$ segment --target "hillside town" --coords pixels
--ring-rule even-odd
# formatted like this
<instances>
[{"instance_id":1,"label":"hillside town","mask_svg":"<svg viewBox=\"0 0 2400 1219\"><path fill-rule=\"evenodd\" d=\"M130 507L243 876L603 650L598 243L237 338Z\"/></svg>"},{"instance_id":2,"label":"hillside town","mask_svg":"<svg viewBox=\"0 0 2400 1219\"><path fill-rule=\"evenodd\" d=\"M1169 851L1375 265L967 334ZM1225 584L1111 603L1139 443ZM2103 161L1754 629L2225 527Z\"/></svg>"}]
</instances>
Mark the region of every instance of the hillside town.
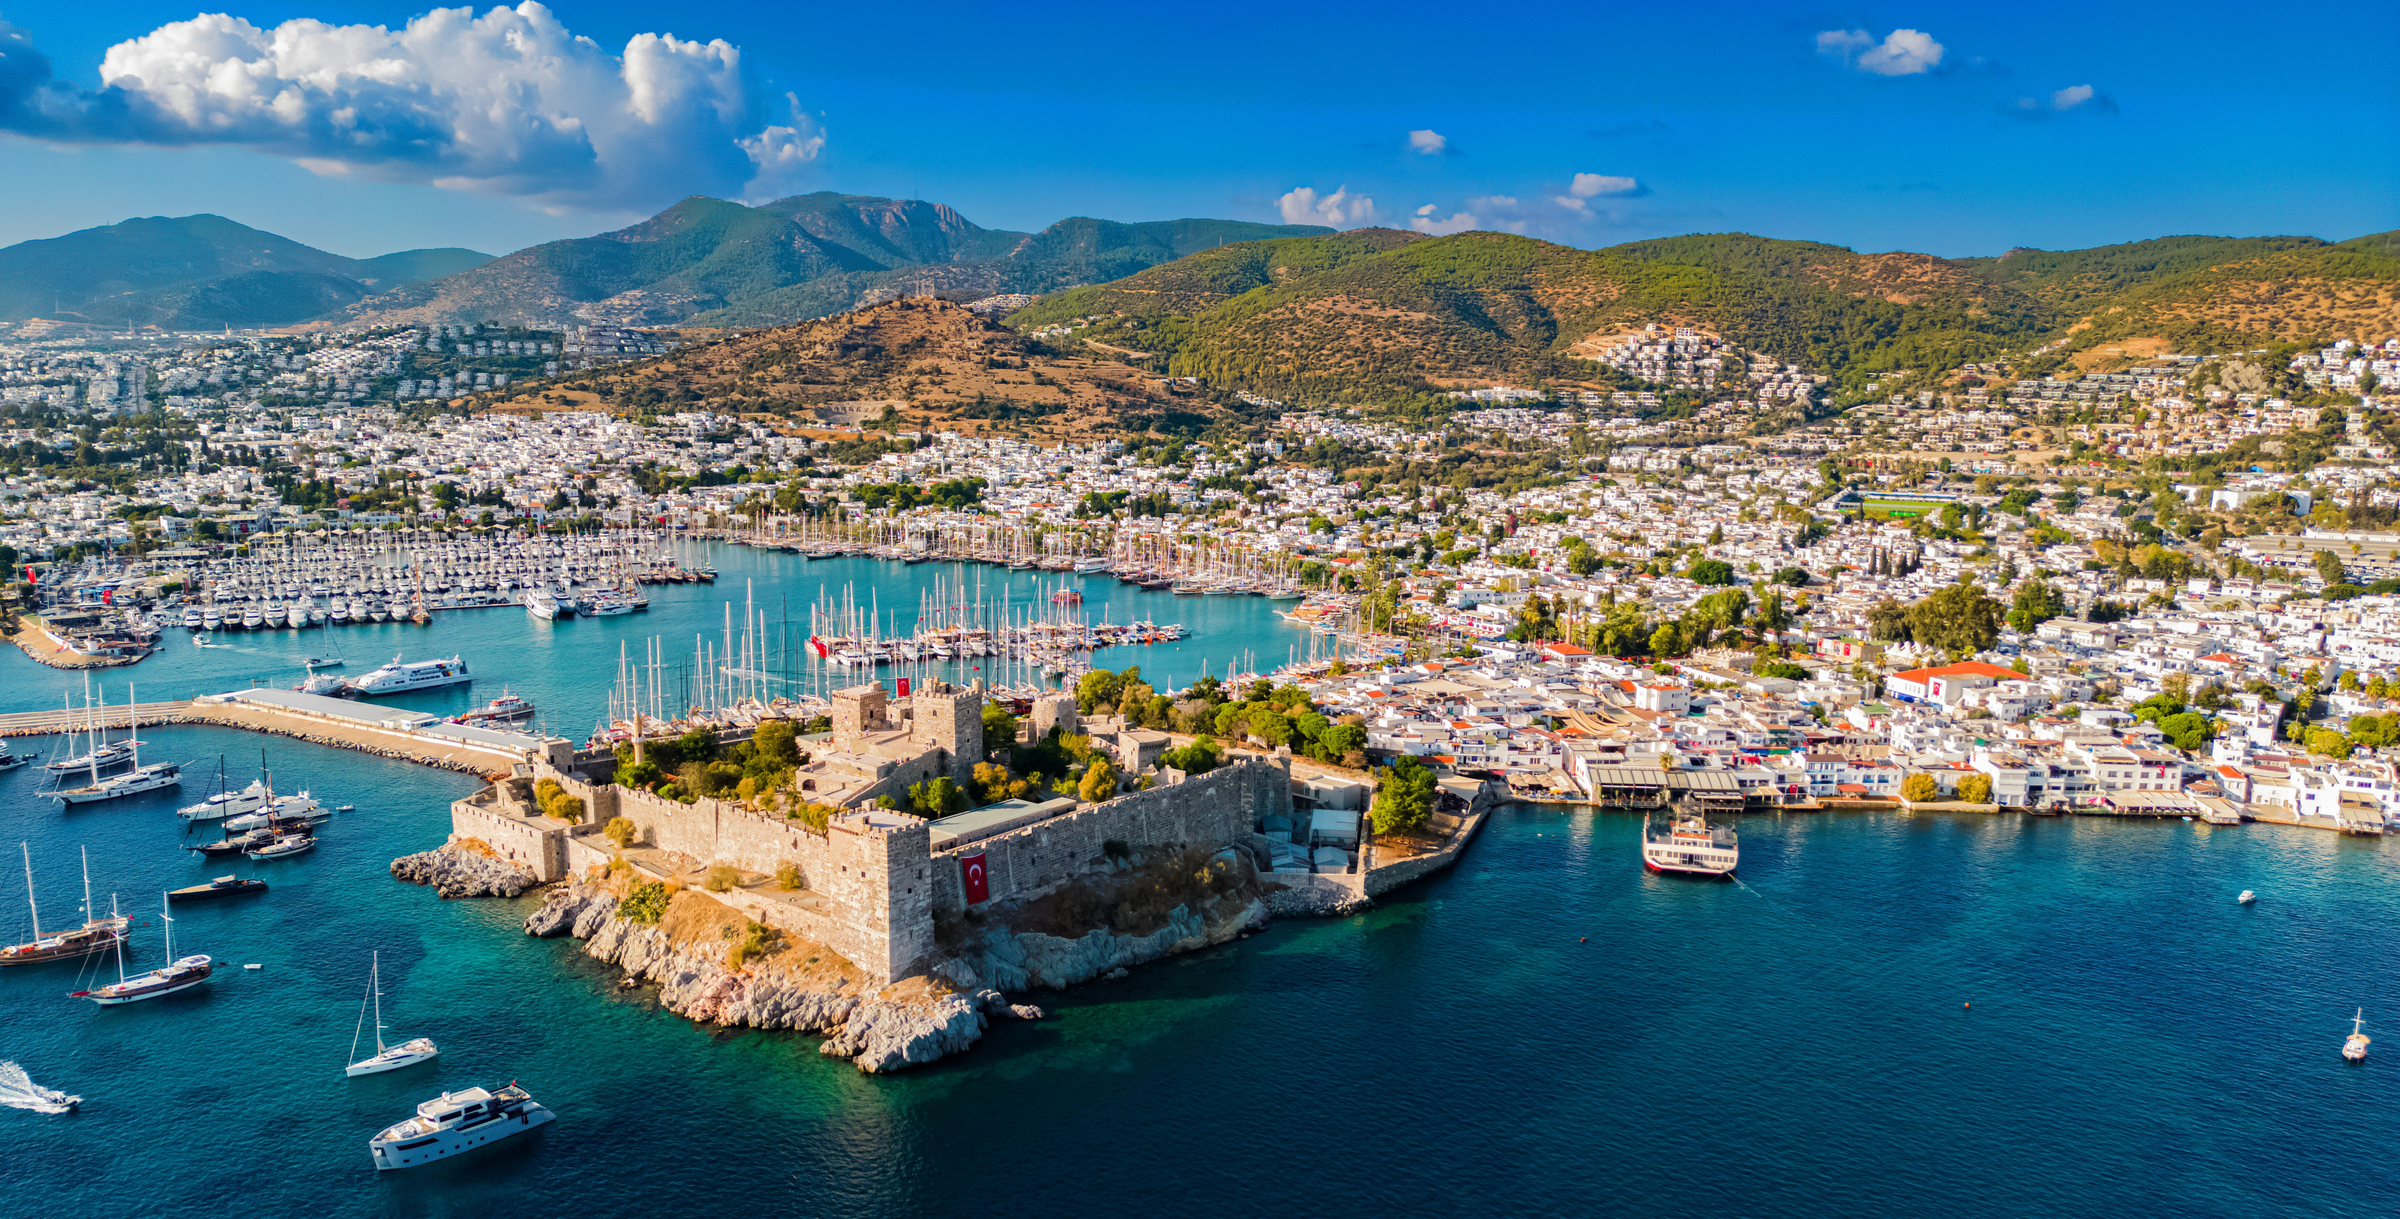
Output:
<instances>
[{"instance_id":1,"label":"hillside town","mask_svg":"<svg viewBox=\"0 0 2400 1219\"><path fill-rule=\"evenodd\" d=\"M598 326L536 336L469 325L410 330L114 342L22 336L0 350L0 540L22 609L109 603L100 635L262 535L378 531L676 531L786 548L829 539L935 554L994 544L1087 571L1144 569L1304 586L1309 601L1288 617L1311 630L1279 677L1364 730L1369 766L1408 756L1505 782L1524 799L1643 803L1695 797L1784 810L1864 799L2279 821L2380 833L2400 801L2400 475L2380 388L2400 361L2400 338L2204 358L2159 353L2118 371L2014 377L2003 363L1950 369L1940 389L1881 394L1773 435L1711 425L1705 415L1792 397L1823 406L1827 380L1685 330L1630 333L1601 356L1662 392L1699 395L1703 412L1664 415L1628 394L1471 389L1432 427L1349 408L1283 408L1257 431L1044 446L1003 434L813 428L698 409L659 414L467 409L511 384L658 353L671 338ZM1476 476L1506 461L1531 474Z\"/></svg>"}]
</instances>

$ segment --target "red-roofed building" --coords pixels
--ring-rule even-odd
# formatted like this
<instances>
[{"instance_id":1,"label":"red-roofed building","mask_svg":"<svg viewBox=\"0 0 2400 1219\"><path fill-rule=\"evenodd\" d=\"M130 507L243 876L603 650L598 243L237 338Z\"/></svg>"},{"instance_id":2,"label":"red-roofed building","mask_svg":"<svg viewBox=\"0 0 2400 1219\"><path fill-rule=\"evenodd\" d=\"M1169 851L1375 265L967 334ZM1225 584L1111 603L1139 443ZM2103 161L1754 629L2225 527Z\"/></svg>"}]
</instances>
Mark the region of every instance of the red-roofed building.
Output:
<instances>
[{"instance_id":1,"label":"red-roofed building","mask_svg":"<svg viewBox=\"0 0 2400 1219\"><path fill-rule=\"evenodd\" d=\"M1966 690L1988 687L2001 681L2028 680L2027 676L2014 670L1981 662L1965 662L1960 664L1903 671L1886 678L1883 691L1887 697L1909 702L1933 702L1948 705L1956 703Z\"/></svg>"}]
</instances>

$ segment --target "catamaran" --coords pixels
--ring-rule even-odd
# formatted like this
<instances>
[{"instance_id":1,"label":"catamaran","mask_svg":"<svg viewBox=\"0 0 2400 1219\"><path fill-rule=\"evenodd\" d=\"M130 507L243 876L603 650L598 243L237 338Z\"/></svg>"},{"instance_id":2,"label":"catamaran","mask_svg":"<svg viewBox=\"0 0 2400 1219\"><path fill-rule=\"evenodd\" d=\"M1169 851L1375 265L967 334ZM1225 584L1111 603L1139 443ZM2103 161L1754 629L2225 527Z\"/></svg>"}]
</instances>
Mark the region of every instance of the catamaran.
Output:
<instances>
[{"instance_id":1,"label":"catamaran","mask_svg":"<svg viewBox=\"0 0 2400 1219\"><path fill-rule=\"evenodd\" d=\"M416 1038L400 1044L387 1046L383 1039L385 1027L380 1020L379 951L371 959L369 996L363 1000L359 1026L355 1029L351 1060L346 1068L346 1076L355 1077L394 1070L432 1060L438 1055L438 1049L430 1038ZM376 1033L376 1054L364 1059L354 1058L363 1032L371 1001Z\"/></svg>"},{"instance_id":2,"label":"catamaran","mask_svg":"<svg viewBox=\"0 0 2400 1219\"><path fill-rule=\"evenodd\" d=\"M82 958L104 952L121 944L128 934L130 919L120 916L101 919L91 917L88 852L84 855L85 922L82 927L45 936L41 932L30 862L29 845L22 844L33 938L28 942L0 948L0 966L32 964L50 961Z\"/></svg>"},{"instance_id":3,"label":"catamaran","mask_svg":"<svg viewBox=\"0 0 2400 1219\"><path fill-rule=\"evenodd\" d=\"M162 916L165 926L166 952L172 963L128 978L124 973L121 940L118 950L120 982L90 990L74 992L68 997L88 998L103 1006L118 1005L161 997L195 987L208 980L213 971L213 959L204 953L173 960L171 905L162 893Z\"/></svg>"}]
</instances>

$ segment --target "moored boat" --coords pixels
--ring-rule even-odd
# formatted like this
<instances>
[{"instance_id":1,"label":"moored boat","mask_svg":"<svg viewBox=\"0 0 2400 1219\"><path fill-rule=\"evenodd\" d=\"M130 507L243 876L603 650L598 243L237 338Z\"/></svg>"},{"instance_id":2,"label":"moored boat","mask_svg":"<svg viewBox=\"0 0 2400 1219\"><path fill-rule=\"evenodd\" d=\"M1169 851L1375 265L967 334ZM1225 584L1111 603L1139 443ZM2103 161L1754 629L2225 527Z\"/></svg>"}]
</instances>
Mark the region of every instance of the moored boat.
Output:
<instances>
[{"instance_id":1,"label":"moored boat","mask_svg":"<svg viewBox=\"0 0 2400 1219\"><path fill-rule=\"evenodd\" d=\"M240 878L233 876L225 876L206 883L168 891L169 901L195 900L264 892L268 887L266 882L252 878Z\"/></svg>"},{"instance_id":2,"label":"moored boat","mask_svg":"<svg viewBox=\"0 0 2400 1219\"><path fill-rule=\"evenodd\" d=\"M2341 1053L2345 1059L2354 1062L2363 1061L2367 1054L2371 1039L2363 1034L2363 1008L2359 1008L2355 1016L2353 1032L2345 1040Z\"/></svg>"},{"instance_id":3,"label":"moored boat","mask_svg":"<svg viewBox=\"0 0 2400 1219\"><path fill-rule=\"evenodd\" d=\"M92 918L87 853L84 858L85 922L81 927L44 935L41 930L30 862L29 844L20 844L24 855L27 893L33 938L28 942L0 947L0 966L28 965L60 960L80 959L107 951L120 945L129 934L130 919L124 916Z\"/></svg>"},{"instance_id":4,"label":"moored boat","mask_svg":"<svg viewBox=\"0 0 2400 1219\"><path fill-rule=\"evenodd\" d=\"M214 959L204 954L185 956L159 968L129 977L123 971L122 941L117 949L120 982L73 993L68 997L87 998L104 1007L158 998L195 987L207 981L213 971ZM173 959L172 920L166 899L162 895L162 920L165 930L167 956Z\"/></svg>"}]
</instances>

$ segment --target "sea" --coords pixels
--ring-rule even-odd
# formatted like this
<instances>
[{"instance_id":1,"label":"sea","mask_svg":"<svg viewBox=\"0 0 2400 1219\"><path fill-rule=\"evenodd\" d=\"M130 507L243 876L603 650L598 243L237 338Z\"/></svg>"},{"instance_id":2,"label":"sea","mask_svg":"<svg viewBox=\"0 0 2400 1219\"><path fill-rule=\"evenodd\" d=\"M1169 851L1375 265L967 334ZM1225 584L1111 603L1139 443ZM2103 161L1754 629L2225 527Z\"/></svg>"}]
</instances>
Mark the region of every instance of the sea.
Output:
<instances>
[{"instance_id":1,"label":"sea","mask_svg":"<svg viewBox=\"0 0 2400 1219\"><path fill-rule=\"evenodd\" d=\"M67 1214L291 1216L680 1215L718 1206L797 1214L1354 1215L2388 1216L2400 1212L2400 1181L2376 1151L2394 1123L2400 1033L2357 1066L2337 1054L2359 1007L2371 1036L2399 1013L2400 876L2387 844L2274 826L1876 813L1744 817L1738 882L1645 875L1636 816L1511 806L1493 816L1461 864L1349 918L1294 922L1067 992L1032 994L1047 1019L999 1023L967 1054L886 1077L819 1055L816 1036L709 1028L675 1016L564 941L527 938L520 924L537 899L448 901L387 876L390 858L438 844L471 777L235 729L147 729L145 756L193 761L184 792L61 811L35 766L0 775L0 847L25 844L45 927L79 920L86 857L96 906L136 917L130 970L162 959L161 890L232 872L268 879L268 893L176 908L174 947L222 962L210 984L179 996L107 1010L69 997L116 961L0 970L0 1058L24 1073L0 1093L0 1217ZM723 603L771 594L805 604L847 563L908 610L931 570L857 560L794 564L724 548L717 586L655 589L649 616L543 624L510 609L443 614L434 626L332 630L352 664L459 652L480 676L461 708L510 687L569 723L599 716L621 642L722 631ZM213 788L218 758L237 785L264 767L342 812L309 856L210 866L187 854L172 807ZM439 1091L516 1080L559 1114L553 1125L451 1164L378 1175L365 1140ZM1279 659L1297 636L1262 600L1116 592L1092 580L1087 607L1196 627L1192 639L1095 657L1179 684L1242 653ZM322 650L316 633L232 637L237 652L186 645L105 677L112 701L130 676L145 701L299 672L283 663ZM378 956L387 1038L435 1037L435 1064L352 1081L343 1075ZM0 655L0 711L51 707L82 682ZM22 858L0 859L0 934L17 940L27 919ZM83 1097L75 1112L47 1113L35 1087Z\"/></svg>"}]
</instances>

